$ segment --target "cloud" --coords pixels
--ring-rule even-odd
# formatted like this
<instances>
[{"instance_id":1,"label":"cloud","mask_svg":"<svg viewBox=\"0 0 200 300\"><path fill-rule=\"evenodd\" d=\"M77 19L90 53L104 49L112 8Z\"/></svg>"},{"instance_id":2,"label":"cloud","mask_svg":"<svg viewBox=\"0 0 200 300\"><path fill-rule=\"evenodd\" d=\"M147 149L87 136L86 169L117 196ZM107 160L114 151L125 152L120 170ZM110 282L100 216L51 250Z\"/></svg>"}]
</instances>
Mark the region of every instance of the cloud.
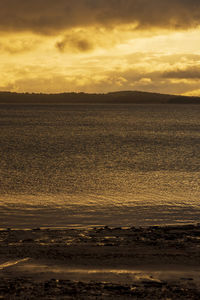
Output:
<instances>
[{"instance_id":1,"label":"cloud","mask_svg":"<svg viewBox=\"0 0 200 300\"><path fill-rule=\"evenodd\" d=\"M14 89L14 85L11 83L7 85L2 86L4 85L0 86L0 91L7 91L5 92L12 91Z\"/></svg>"},{"instance_id":2,"label":"cloud","mask_svg":"<svg viewBox=\"0 0 200 300\"><path fill-rule=\"evenodd\" d=\"M32 35L31 38L26 38L18 37L10 38L4 39L6 38L0 38L0 52L3 52L11 54L23 54L23 53L35 50L40 43L42 42L37 39L34 39Z\"/></svg>"},{"instance_id":3,"label":"cloud","mask_svg":"<svg viewBox=\"0 0 200 300\"><path fill-rule=\"evenodd\" d=\"M1 90L8 90L20 92L42 92L49 93L70 92L74 91L79 92L107 92L125 90L139 90L166 93L181 94L198 93L199 88L200 66L200 55L183 53L175 54L171 55L163 53L145 53L139 52L126 55L122 52L119 56L115 50L104 55L97 51L97 55L92 54L78 54L74 56L67 53L61 56L56 52L52 52L52 57L48 55L45 47L41 53L41 48L38 48L38 55L34 55L34 61L30 53L18 56L16 61L16 55L8 56L8 60L1 64L2 71L0 75ZM80 38L84 37L90 41L90 36L86 36L79 32L77 36ZM78 45L72 43L73 48ZM80 49L76 51L81 51L84 49ZM84 51L90 51L85 48ZM69 35L68 39L72 38Z\"/></svg>"},{"instance_id":4,"label":"cloud","mask_svg":"<svg viewBox=\"0 0 200 300\"><path fill-rule=\"evenodd\" d=\"M94 46L94 43L90 40L84 37L84 35L77 33L79 34L66 34L63 39L57 42L56 44L56 48L61 52L73 51L78 52L87 52L93 50Z\"/></svg>"},{"instance_id":5,"label":"cloud","mask_svg":"<svg viewBox=\"0 0 200 300\"><path fill-rule=\"evenodd\" d=\"M61 37L55 44L56 48L61 52L71 52L75 53L84 52L89 52L96 49L108 49L127 40L130 36L130 32L124 32L118 28L114 30L108 30L101 28L101 29L93 27L95 28L91 28L73 29L69 30L63 35Z\"/></svg>"},{"instance_id":6,"label":"cloud","mask_svg":"<svg viewBox=\"0 0 200 300\"><path fill-rule=\"evenodd\" d=\"M171 71L167 71L162 74L163 78L169 78L182 79L186 79L199 80L200 78L200 66L193 66L183 69L176 69Z\"/></svg>"},{"instance_id":7,"label":"cloud","mask_svg":"<svg viewBox=\"0 0 200 300\"><path fill-rule=\"evenodd\" d=\"M43 92L48 93L71 92L73 91L78 92L98 92L102 93L115 91L128 90L136 90L174 94L191 94L198 90L199 90L199 82L195 80L180 79L176 80L169 78L163 78L163 71L158 71L150 72L140 71L137 69L128 69L124 71L112 70L99 74L99 72L91 74L91 73L84 74L81 70L64 76L55 69L44 69L41 67L35 67L35 70L30 66L23 75L20 70L16 70L16 79L5 83L5 86L2 86L1 90L8 90L20 92ZM37 78L35 75L37 72Z\"/></svg>"},{"instance_id":8,"label":"cloud","mask_svg":"<svg viewBox=\"0 0 200 300\"><path fill-rule=\"evenodd\" d=\"M93 26L111 27L124 24L133 24L135 28L140 30L154 28L177 29L184 29L193 28L200 25L200 1L198 0L135 0L76 0L28 0L0 0L0 30L13 32L18 31L29 31L46 34L53 34L71 28Z\"/></svg>"}]
</instances>

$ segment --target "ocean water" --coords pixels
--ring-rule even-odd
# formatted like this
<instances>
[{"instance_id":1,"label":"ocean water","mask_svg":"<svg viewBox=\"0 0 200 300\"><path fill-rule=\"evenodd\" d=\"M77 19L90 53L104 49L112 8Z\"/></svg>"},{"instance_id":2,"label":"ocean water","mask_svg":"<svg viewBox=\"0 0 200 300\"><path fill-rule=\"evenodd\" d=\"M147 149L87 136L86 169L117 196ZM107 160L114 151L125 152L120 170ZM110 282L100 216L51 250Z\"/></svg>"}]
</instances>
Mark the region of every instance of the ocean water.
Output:
<instances>
[{"instance_id":1,"label":"ocean water","mask_svg":"<svg viewBox=\"0 0 200 300\"><path fill-rule=\"evenodd\" d=\"M104 105L94 104L92 105L0 105L0 227L80 227L108 225L113 226L130 226L200 222L200 105L178 105L172 104L144 105L140 104L126 105Z\"/></svg>"}]
</instances>

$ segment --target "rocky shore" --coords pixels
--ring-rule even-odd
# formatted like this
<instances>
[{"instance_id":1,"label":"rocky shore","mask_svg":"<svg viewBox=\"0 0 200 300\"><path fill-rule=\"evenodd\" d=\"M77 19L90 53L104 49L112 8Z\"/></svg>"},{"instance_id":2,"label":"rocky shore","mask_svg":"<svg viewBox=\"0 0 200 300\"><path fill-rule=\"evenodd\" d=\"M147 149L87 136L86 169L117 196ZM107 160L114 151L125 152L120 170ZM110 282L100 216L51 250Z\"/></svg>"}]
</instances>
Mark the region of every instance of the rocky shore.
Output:
<instances>
[{"instance_id":1,"label":"rocky shore","mask_svg":"<svg viewBox=\"0 0 200 300\"><path fill-rule=\"evenodd\" d=\"M124 228L111 228L107 227L87 229L47 229L37 228L30 230L24 230L4 229L0 230L0 299L116 299L200 299L200 224L193 225L140 227Z\"/></svg>"}]
</instances>

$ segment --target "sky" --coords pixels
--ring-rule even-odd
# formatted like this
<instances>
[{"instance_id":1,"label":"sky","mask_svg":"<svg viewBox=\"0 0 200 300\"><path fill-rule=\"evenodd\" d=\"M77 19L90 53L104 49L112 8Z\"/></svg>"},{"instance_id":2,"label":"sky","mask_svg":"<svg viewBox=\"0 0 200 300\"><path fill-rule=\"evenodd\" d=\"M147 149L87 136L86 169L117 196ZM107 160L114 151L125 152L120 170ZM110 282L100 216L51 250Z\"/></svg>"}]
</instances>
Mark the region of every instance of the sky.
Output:
<instances>
[{"instance_id":1,"label":"sky","mask_svg":"<svg viewBox=\"0 0 200 300\"><path fill-rule=\"evenodd\" d=\"M0 0L0 91L53 93L70 92L104 93L114 91L135 90L164 93L200 96L200 0L48 0Z\"/></svg>"}]
</instances>

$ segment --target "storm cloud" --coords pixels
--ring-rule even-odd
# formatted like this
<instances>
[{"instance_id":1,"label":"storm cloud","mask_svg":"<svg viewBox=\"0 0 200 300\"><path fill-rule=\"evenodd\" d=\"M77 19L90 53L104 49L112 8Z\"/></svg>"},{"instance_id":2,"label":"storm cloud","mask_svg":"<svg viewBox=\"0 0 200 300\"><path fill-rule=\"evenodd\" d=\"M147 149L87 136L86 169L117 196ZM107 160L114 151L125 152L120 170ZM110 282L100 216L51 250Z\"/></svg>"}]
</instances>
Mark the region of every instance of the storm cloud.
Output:
<instances>
[{"instance_id":1,"label":"storm cloud","mask_svg":"<svg viewBox=\"0 0 200 300\"><path fill-rule=\"evenodd\" d=\"M114 26L126 24L132 24L135 30L139 30L155 28L174 29L183 29L194 28L200 25L200 1L198 0L135 0L76 0L27 0L0 0L0 30L9 32L24 31L28 31L46 34L53 34L68 29L77 27L98 26Z\"/></svg>"}]
</instances>

